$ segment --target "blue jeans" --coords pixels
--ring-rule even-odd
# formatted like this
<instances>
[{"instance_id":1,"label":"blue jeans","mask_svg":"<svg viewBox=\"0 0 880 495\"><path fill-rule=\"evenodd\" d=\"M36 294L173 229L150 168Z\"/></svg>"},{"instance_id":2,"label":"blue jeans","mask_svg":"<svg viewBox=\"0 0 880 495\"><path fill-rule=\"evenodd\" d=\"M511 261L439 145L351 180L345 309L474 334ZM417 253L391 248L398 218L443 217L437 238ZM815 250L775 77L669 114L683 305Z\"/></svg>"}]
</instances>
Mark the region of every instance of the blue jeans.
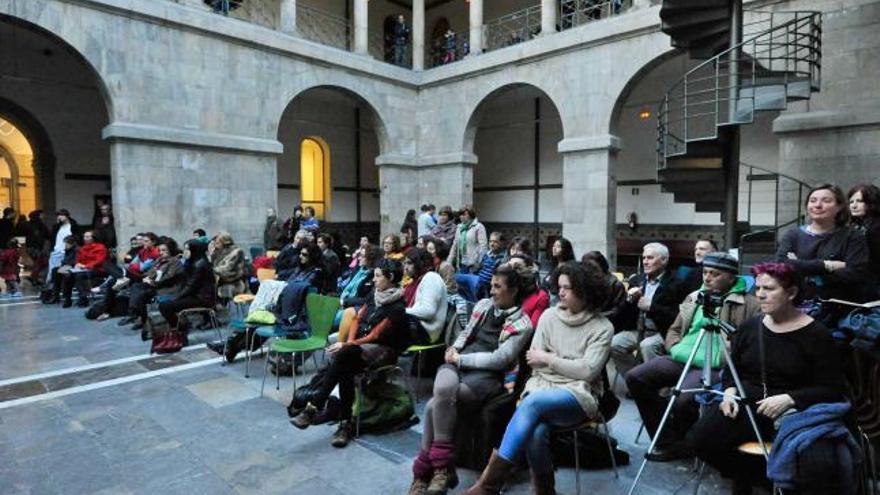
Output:
<instances>
[{"instance_id":1,"label":"blue jeans","mask_svg":"<svg viewBox=\"0 0 880 495\"><path fill-rule=\"evenodd\" d=\"M549 434L552 427L563 428L576 426L587 420L587 416L571 392L561 388L534 391L530 393L517 408L505 432L498 455L513 463L524 450L530 466L537 473L551 473L553 468Z\"/></svg>"}]
</instances>

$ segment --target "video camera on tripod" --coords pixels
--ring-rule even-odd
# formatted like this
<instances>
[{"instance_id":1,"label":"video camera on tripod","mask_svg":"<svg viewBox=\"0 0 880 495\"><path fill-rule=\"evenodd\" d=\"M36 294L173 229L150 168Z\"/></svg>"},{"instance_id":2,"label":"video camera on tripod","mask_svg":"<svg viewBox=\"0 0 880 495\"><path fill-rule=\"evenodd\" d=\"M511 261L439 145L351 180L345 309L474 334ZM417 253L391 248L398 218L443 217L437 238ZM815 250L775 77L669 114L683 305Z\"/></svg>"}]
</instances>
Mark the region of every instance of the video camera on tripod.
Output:
<instances>
[{"instance_id":1,"label":"video camera on tripod","mask_svg":"<svg viewBox=\"0 0 880 495\"><path fill-rule=\"evenodd\" d=\"M702 307L703 314L706 321L704 328L707 332L718 333L722 332L729 337L731 334L735 333L736 329L733 325L720 319L720 310L724 303L725 297L721 292L706 289L699 292L696 299L696 303Z\"/></svg>"}]
</instances>

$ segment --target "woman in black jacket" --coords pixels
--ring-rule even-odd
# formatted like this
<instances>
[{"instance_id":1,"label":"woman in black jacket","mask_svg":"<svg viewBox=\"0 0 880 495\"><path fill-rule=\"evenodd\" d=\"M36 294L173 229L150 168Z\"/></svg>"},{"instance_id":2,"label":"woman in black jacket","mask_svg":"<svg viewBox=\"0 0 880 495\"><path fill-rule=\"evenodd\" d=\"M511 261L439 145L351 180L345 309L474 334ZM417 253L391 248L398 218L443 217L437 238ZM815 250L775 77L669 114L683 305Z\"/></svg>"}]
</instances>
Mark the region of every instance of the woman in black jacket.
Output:
<instances>
[{"instance_id":1,"label":"woman in black jacket","mask_svg":"<svg viewBox=\"0 0 880 495\"><path fill-rule=\"evenodd\" d=\"M873 300L878 297L876 282L876 278L880 276L880 188L870 184L860 184L851 188L848 193L849 209L852 221L852 225L855 229L864 233L869 252L869 262L870 272L875 279L875 287L871 294Z\"/></svg>"},{"instance_id":2,"label":"woman in black jacket","mask_svg":"<svg viewBox=\"0 0 880 495\"><path fill-rule=\"evenodd\" d=\"M403 266L399 262L385 259L375 268L373 278L375 288L372 298L359 310L357 318L352 325L353 330L346 337L328 347L327 352L333 359L326 372L320 391L299 414L290 420L295 427L305 429L319 420L319 415L332 391L338 384L341 403L341 420L331 442L334 447L346 447L353 435L351 420L355 391L354 377L366 369L394 363L410 342L408 328L406 324L405 304L400 283L403 276Z\"/></svg>"},{"instance_id":3,"label":"woman in black jacket","mask_svg":"<svg viewBox=\"0 0 880 495\"><path fill-rule=\"evenodd\" d=\"M838 186L823 184L812 189L807 197L806 206L809 224L786 231L776 252L776 261L788 264L806 279L805 299L828 299L835 298L861 302L869 298L866 287L873 286L874 275L868 271L869 254L864 235L848 225L849 213L846 196ZM824 307L815 316L828 326L834 326L838 316L831 307Z\"/></svg>"},{"instance_id":4,"label":"woman in black jacket","mask_svg":"<svg viewBox=\"0 0 880 495\"><path fill-rule=\"evenodd\" d=\"M207 258L207 244L194 239L185 242L183 254L185 263L184 272L185 281L182 288L171 301L160 303L159 310L171 328L176 328L178 324L177 313L185 309L200 307L212 308L215 303L216 287L215 277L211 266Z\"/></svg>"}]
</instances>

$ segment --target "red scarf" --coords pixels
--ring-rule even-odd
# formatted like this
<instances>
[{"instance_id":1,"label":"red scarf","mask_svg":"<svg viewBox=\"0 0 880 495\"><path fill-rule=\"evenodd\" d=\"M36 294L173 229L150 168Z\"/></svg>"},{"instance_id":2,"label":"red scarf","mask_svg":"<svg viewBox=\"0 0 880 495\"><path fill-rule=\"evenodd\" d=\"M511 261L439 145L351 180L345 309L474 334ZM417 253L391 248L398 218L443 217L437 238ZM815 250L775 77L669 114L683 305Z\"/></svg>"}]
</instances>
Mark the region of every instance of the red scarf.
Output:
<instances>
[{"instance_id":1,"label":"red scarf","mask_svg":"<svg viewBox=\"0 0 880 495\"><path fill-rule=\"evenodd\" d=\"M422 274L417 277L413 279L410 284L405 287L403 296L407 307L411 307L415 301L415 297L418 286L423 278L424 274Z\"/></svg>"}]
</instances>

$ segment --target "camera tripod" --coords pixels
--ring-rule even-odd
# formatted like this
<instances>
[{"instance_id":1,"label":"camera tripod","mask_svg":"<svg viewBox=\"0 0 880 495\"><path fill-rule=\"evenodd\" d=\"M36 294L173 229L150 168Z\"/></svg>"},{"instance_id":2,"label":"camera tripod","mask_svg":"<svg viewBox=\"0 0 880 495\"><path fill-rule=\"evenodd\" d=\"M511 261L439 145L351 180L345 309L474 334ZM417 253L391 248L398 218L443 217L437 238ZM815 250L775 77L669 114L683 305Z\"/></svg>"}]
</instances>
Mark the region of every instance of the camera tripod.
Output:
<instances>
[{"instance_id":1,"label":"camera tripod","mask_svg":"<svg viewBox=\"0 0 880 495\"><path fill-rule=\"evenodd\" d=\"M713 344L716 338L728 337L735 332L735 328L731 325L714 317L707 316L707 323L700 331L682 372L676 384L673 388L667 406L649 447L647 453L653 452L670 416L676 398L683 393L701 392L716 395L724 395L723 391L719 391L712 388L712 372ZM753 430L766 460L770 456L758 427L750 404L745 397L745 391L726 345L721 344L722 356L730 371L738 394L734 399L742 404L743 408L747 414ZM709 345L705 346L700 388L688 389L681 388L687 375L693 366L694 360L707 334L710 338ZM633 494L647 465L648 459L644 458L629 490L628 495ZM782 493L774 488L774 493Z\"/></svg>"}]
</instances>

